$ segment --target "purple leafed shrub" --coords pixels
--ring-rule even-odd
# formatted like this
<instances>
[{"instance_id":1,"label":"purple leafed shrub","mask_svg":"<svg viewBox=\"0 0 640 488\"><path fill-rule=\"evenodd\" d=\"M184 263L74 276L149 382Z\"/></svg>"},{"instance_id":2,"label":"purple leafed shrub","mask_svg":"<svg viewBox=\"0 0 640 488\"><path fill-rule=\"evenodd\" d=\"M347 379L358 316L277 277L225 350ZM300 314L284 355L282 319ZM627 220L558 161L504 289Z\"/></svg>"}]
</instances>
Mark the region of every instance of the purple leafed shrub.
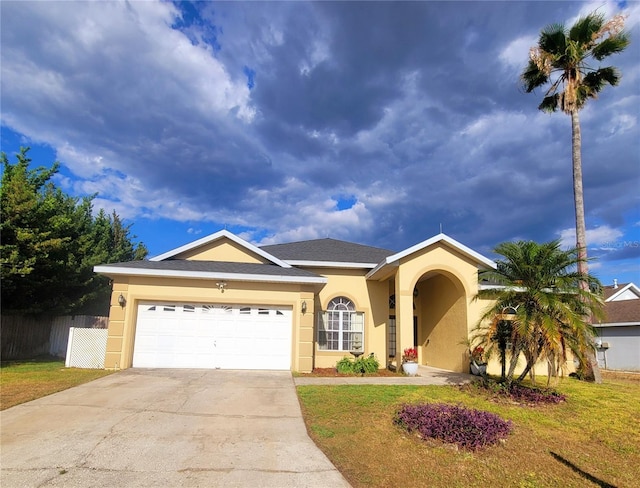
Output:
<instances>
[{"instance_id":1,"label":"purple leafed shrub","mask_svg":"<svg viewBox=\"0 0 640 488\"><path fill-rule=\"evenodd\" d=\"M410 433L417 432L424 438L433 438L449 443L453 443L464 449L475 450L482 447L494 444L507 437L512 428L510 421L506 421L491 413L448 404L420 404L416 405L403 405L394 417L394 423L402 427Z\"/></svg>"}]
</instances>

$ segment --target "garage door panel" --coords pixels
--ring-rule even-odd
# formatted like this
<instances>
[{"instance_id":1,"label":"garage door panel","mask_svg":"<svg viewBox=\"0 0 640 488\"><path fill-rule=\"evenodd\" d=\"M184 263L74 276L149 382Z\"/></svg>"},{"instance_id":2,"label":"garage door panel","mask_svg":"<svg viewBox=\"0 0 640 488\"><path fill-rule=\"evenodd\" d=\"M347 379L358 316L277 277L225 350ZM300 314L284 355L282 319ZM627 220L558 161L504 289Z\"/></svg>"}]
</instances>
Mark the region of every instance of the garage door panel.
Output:
<instances>
[{"instance_id":1,"label":"garage door panel","mask_svg":"<svg viewBox=\"0 0 640 488\"><path fill-rule=\"evenodd\" d=\"M291 369L291 343L292 315L291 308L259 306L212 304L145 303L139 306L134 348L133 367L252 369Z\"/></svg>"}]
</instances>

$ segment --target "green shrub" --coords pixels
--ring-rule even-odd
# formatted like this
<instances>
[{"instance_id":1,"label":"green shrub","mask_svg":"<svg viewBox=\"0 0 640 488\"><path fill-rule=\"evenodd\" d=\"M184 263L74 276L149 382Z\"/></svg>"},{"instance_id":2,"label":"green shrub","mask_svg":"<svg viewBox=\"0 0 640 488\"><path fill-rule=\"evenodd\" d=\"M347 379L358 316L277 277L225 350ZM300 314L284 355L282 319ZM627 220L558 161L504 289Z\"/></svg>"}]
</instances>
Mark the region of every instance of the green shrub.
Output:
<instances>
[{"instance_id":1,"label":"green shrub","mask_svg":"<svg viewBox=\"0 0 640 488\"><path fill-rule=\"evenodd\" d=\"M348 357L343 358L337 362L336 367L338 373L345 374L358 374L375 373L379 368L379 362L373 354L368 355L370 356L361 356L354 360L353 360Z\"/></svg>"},{"instance_id":2,"label":"green shrub","mask_svg":"<svg viewBox=\"0 0 640 488\"><path fill-rule=\"evenodd\" d=\"M349 374L353 373L353 362L349 357L345 357L343 358L337 362L336 367L338 373L345 374Z\"/></svg>"}]
</instances>

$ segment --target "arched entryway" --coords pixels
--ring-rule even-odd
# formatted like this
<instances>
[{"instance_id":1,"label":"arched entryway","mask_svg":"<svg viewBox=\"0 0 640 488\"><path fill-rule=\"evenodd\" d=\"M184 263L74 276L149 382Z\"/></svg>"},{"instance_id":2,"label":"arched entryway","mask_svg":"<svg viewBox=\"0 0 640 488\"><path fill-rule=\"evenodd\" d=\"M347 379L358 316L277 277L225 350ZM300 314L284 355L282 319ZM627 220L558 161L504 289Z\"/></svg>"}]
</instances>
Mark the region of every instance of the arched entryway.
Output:
<instances>
[{"instance_id":1,"label":"arched entryway","mask_svg":"<svg viewBox=\"0 0 640 488\"><path fill-rule=\"evenodd\" d=\"M380 281L387 280L389 287L389 296L395 298L395 310L389 306L388 348L396 366L400 365L404 350L417 344L420 364L431 366L457 372L468 372L469 367L467 346L470 329L481 312L480 305L473 300L478 290L478 269L496 268L494 263L445 235L441 234L388 258L367 275L367 279ZM414 328L414 321L417 316L417 327Z\"/></svg>"},{"instance_id":2,"label":"arched entryway","mask_svg":"<svg viewBox=\"0 0 640 488\"><path fill-rule=\"evenodd\" d=\"M416 341L420 350L420 362L436 368L459 372L468 372L467 342L468 336L467 297L463 286L458 278L449 272L441 271L431 271L420 278L417 282L415 300L417 323L417 336Z\"/></svg>"}]
</instances>

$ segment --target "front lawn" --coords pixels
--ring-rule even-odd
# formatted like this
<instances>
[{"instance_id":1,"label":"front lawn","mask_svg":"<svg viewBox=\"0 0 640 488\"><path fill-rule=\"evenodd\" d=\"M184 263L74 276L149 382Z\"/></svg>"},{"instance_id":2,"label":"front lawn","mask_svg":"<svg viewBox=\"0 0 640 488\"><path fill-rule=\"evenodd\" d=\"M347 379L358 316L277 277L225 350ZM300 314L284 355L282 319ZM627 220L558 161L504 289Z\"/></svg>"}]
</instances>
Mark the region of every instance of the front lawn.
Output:
<instances>
[{"instance_id":1,"label":"front lawn","mask_svg":"<svg viewBox=\"0 0 640 488\"><path fill-rule=\"evenodd\" d=\"M354 487L422 486L439 487L499 486L510 487L636 487L640 476L640 375L629 378L607 379L600 386L565 378L557 389L568 397L564 403L531 407L494 399L478 390L448 386L382 386L378 385L298 386L298 392L309 434ZM472 452L434 441L424 441L403 431L393 423L393 415L402 403L441 402L465 406L494 413L513 423L513 431L502 444Z\"/></svg>"},{"instance_id":2,"label":"front lawn","mask_svg":"<svg viewBox=\"0 0 640 488\"><path fill-rule=\"evenodd\" d=\"M92 369L65 368L63 360L51 358L40 358L32 360L2 362L0 372L0 411L4 409L82 384L112 373L111 371Z\"/></svg>"}]
</instances>

